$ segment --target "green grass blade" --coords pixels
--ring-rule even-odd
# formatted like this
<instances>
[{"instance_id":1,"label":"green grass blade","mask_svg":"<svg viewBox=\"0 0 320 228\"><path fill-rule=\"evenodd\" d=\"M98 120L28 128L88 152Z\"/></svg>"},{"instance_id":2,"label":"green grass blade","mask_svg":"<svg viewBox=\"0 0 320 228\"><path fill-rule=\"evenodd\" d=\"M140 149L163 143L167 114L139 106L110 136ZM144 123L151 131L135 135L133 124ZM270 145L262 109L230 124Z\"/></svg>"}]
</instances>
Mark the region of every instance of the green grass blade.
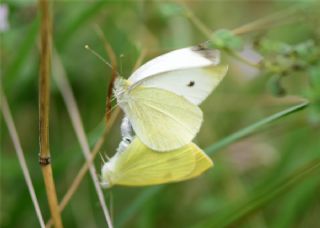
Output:
<instances>
[{"instance_id":1,"label":"green grass blade","mask_svg":"<svg viewBox=\"0 0 320 228\"><path fill-rule=\"evenodd\" d=\"M217 152L224 147L225 147L244 137L248 136L254 133L264 127L270 123L275 121L286 116L301 110L307 107L309 103L310 102L305 102L291 107L290 107L280 112L276 113L261 120L226 137L220 141L206 148L205 151L210 155L212 155Z\"/></svg>"},{"instance_id":2,"label":"green grass blade","mask_svg":"<svg viewBox=\"0 0 320 228\"><path fill-rule=\"evenodd\" d=\"M248 196L242 203L236 202L234 206L230 206L225 212L221 212L220 216L217 214L212 218L198 224L193 227L227 227L233 225L260 208L266 205L280 195L286 193L290 191L301 184L306 180L312 177L319 177L320 171L320 159L317 159L310 162L297 170L287 177L270 185L262 190L259 189L248 195Z\"/></svg>"},{"instance_id":3,"label":"green grass blade","mask_svg":"<svg viewBox=\"0 0 320 228\"><path fill-rule=\"evenodd\" d=\"M290 107L282 111L267 117L257 122L226 137L220 141L210 146L205 149L206 152L211 155L218 151L224 147L229 145L240 139L245 137L255 132L261 128L281 118L294 113L303 109L308 106L309 102L304 102L304 103ZM151 198L155 195L162 189L167 185L160 185L162 186L153 187L141 192L141 194L129 205L127 209L122 212L121 216L115 220L116 227L120 227L122 225L132 217L144 204L147 200Z\"/></svg>"}]
</instances>

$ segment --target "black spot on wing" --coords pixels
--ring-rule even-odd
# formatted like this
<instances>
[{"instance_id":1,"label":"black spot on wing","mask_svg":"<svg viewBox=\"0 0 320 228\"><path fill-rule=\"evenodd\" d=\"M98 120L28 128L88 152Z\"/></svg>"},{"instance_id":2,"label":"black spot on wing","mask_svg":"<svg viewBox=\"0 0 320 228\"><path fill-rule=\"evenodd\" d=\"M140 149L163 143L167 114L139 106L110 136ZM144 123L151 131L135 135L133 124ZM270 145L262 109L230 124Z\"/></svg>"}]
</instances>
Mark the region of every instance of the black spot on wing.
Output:
<instances>
[{"instance_id":1,"label":"black spot on wing","mask_svg":"<svg viewBox=\"0 0 320 228\"><path fill-rule=\"evenodd\" d=\"M193 87L195 85L195 81L191 81L186 85L189 87Z\"/></svg>"}]
</instances>

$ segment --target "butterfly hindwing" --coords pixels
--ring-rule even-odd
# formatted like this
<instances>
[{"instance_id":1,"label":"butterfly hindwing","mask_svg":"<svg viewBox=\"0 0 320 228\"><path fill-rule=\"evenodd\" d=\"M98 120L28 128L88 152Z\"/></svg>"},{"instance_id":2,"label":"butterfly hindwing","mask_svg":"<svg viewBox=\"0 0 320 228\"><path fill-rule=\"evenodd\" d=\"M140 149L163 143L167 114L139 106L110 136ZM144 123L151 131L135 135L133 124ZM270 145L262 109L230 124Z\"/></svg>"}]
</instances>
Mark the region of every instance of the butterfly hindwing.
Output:
<instances>
[{"instance_id":1,"label":"butterfly hindwing","mask_svg":"<svg viewBox=\"0 0 320 228\"><path fill-rule=\"evenodd\" d=\"M212 162L202 150L198 148L195 144L191 143L176 150L169 151L164 153L160 153L147 147L136 137L126 150L115 155L109 162L105 164L102 170L102 176L109 187L113 185L138 186L154 185L159 184L181 181L195 177L199 175L212 166Z\"/></svg>"}]
</instances>

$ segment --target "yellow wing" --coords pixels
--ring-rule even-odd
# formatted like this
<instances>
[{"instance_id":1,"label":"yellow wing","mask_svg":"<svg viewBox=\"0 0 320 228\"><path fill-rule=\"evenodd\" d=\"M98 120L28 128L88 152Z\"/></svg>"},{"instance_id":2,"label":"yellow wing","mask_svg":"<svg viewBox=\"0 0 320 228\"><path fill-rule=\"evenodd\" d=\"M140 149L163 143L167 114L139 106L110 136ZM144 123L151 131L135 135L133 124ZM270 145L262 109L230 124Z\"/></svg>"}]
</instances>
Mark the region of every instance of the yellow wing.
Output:
<instances>
[{"instance_id":1,"label":"yellow wing","mask_svg":"<svg viewBox=\"0 0 320 228\"><path fill-rule=\"evenodd\" d=\"M196 144L193 143L189 145L193 147L193 151L195 155L196 163L195 167L191 173L186 176L183 180L185 180L193 178L199 176L208 169L212 167L213 167L213 162L207 154L199 148Z\"/></svg>"},{"instance_id":2,"label":"yellow wing","mask_svg":"<svg viewBox=\"0 0 320 228\"><path fill-rule=\"evenodd\" d=\"M200 128L203 119L202 112L199 107L186 100L185 98L163 89L153 88L149 88L141 86L137 86L129 91L127 103L121 105L129 119L135 132L144 144L157 151L165 151L177 149L191 142L198 132Z\"/></svg>"},{"instance_id":3,"label":"yellow wing","mask_svg":"<svg viewBox=\"0 0 320 228\"><path fill-rule=\"evenodd\" d=\"M136 137L127 149L123 152L118 154L105 164L102 170L102 176L104 184L109 187L113 185L140 186L153 185L180 181L192 178L197 176L212 166L212 162L195 144L191 143L179 149L164 153L160 153L152 150L147 147Z\"/></svg>"}]
</instances>

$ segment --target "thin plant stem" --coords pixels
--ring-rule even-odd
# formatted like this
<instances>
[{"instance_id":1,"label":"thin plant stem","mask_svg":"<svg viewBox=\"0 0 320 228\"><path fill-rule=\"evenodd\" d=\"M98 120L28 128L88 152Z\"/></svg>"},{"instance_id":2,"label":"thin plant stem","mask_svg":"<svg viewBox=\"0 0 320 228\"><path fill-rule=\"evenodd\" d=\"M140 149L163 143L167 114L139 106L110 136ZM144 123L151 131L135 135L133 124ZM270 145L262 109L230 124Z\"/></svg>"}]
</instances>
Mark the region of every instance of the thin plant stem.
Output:
<instances>
[{"instance_id":1,"label":"thin plant stem","mask_svg":"<svg viewBox=\"0 0 320 228\"><path fill-rule=\"evenodd\" d=\"M212 35L212 31L203 23L202 22L198 17L197 18L191 9L181 0L176 0L177 3L181 5L184 9L185 14L188 19L195 25L195 27L199 29L205 36L210 37Z\"/></svg>"},{"instance_id":2,"label":"thin plant stem","mask_svg":"<svg viewBox=\"0 0 320 228\"><path fill-rule=\"evenodd\" d=\"M298 12L298 7L291 7L291 8L283 10L255 21L249 23L241 26L230 31L235 35L241 35L258 30L265 29L271 26L273 27L280 23L284 24L283 20L288 18ZM189 19L207 38L211 38L213 32L203 23L201 21L190 9L185 3L179 0L176 0L184 9L186 15ZM259 69L260 65L259 64L255 64L246 59L240 55L235 51L231 50L227 53L246 64Z\"/></svg>"},{"instance_id":3,"label":"thin plant stem","mask_svg":"<svg viewBox=\"0 0 320 228\"><path fill-rule=\"evenodd\" d=\"M90 158L90 149L89 145L84 129L79 110L77 106L75 98L70 85L67 79L67 77L59 57L56 51L53 56L53 68L55 71L53 75L59 89L62 95L68 111L74 129L80 144L83 154L88 162ZM98 195L99 201L104 213L108 226L111 228L113 227L111 219L100 184L98 178L96 170L92 162L89 169L96 191Z\"/></svg>"},{"instance_id":4,"label":"thin plant stem","mask_svg":"<svg viewBox=\"0 0 320 228\"><path fill-rule=\"evenodd\" d=\"M41 166L50 210L53 219L53 223L56 228L62 228L63 226L61 217L58 205L58 202L55 185L53 177L52 168L50 159L49 144L49 117L50 95L50 78L51 44L51 32L52 24L48 0L39 0L38 4L41 16L41 25L40 29L41 33L40 54L40 63L39 86L39 139L40 149L39 162Z\"/></svg>"},{"instance_id":5,"label":"thin plant stem","mask_svg":"<svg viewBox=\"0 0 320 228\"><path fill-rule=\"evenodd\" d=\"M41 211L36 195L33 185L29 170L28 169L23 150L20 141L14 122L7 100L4 94L1 94L1 98L2 100L1 104L1 108L5 122L6 122L9 132L11 138L17 154L18 160L24 176L30 195L33 203L38 220L41 228L44 228L45 226L44 220Z\"/></svg>"},{"instance_id":6,"label":"thin plant stem","mask_svg":"<svg viewBox=\"0 0 320 228\"><path fill-rule=\"evenodd\" d=\"M288 9L286 9L282 10L270 15L238 27L232 30L233 34L238 35L249 33L253 31L269 28L271 26L275 26L279 23L284 23L283 19L287 19L298 12L298 8L294 6Z\"/></svg>"}]
</instances>

